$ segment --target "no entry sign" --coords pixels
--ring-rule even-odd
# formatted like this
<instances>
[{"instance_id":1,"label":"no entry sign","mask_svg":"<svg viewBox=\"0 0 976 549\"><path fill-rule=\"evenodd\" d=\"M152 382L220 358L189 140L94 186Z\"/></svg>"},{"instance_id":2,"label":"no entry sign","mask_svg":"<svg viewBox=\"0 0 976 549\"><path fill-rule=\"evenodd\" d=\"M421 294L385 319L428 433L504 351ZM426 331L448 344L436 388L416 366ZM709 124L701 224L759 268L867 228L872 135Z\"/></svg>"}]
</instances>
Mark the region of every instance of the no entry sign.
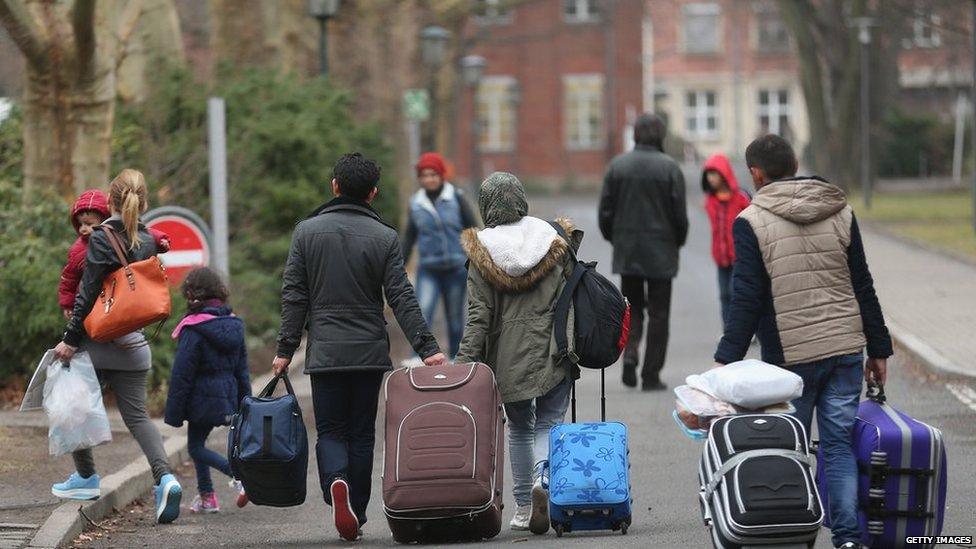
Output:
<instances>
[{"instance_id":1,"label":"no entry sign","mask_svg":"<svg viewBox=\"0 0 976 549\"><path fill-rule=\"evenodd\" d=\"M179 285L187 273L194 268L201 266L209 266L211 257L210 230L201 218L188 209L172 206L165 206L148 212L142 217L147 227L161 231L168 235L170 243L169 251L158 256L166 268L169 281L172 285Z\"/></svg>"}]
</instances>

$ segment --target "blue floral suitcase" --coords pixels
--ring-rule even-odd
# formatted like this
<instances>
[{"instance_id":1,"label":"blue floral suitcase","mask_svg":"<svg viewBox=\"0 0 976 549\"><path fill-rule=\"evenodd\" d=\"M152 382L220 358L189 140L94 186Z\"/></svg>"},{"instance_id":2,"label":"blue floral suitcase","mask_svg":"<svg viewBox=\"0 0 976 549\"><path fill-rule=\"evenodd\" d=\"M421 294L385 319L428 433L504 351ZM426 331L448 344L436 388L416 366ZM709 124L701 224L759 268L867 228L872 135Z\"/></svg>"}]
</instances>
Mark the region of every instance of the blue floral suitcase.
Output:
<instances>
[{"instance_id":1,"label":"blue floral suitcase","mask_svg":"<svg viewBox=\"0 0 976 549\"><path fill-rule=\"evenodd\" d=\"M632 519L632 501L630 493L628 437L627 428L622 422L606 422L604 384L604 373L601 369L601 422L576 423L575 384L572 399L572 423L556 425L550 431L549 460L547 465L548 479L550 523L559 537L566 532L590 530L619 530L625 535Z\"/></svg>"}]
</instances>

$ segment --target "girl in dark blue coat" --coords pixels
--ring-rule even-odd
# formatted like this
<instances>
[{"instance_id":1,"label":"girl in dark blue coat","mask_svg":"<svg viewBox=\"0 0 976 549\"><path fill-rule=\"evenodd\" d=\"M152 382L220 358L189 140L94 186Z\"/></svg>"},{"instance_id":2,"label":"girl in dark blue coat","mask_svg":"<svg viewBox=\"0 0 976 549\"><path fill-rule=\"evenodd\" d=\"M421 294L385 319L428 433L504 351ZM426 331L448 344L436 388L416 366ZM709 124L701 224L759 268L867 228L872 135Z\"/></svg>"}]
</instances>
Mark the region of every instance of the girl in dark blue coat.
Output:
<instances>
[{"instance_id":1,"label":"girl in dark blue coat","mask_svg":"<svg viewBox=\"0 0 976 549\"><path fill-rule=\"evenodd\" d=\"M184 421L188 422L188 449L196 468L199 494L189 509L196 513L213 513L220 509L212 484L210 468L216 469L232 478L231 485L238 491L237 505L242 508L248 501L242 485L234 479L227 458L205 447L207 438L216 426L228 424L230 417L236 412L243 397L251 394L243 321L235 315L226 303L229 293L218 273L203 266L188 273L182 285L182 292L187 301L187 313L172 334L178 345L173 365L165 414L165 423L180 428Z\"/></svg>"}]
</instances>

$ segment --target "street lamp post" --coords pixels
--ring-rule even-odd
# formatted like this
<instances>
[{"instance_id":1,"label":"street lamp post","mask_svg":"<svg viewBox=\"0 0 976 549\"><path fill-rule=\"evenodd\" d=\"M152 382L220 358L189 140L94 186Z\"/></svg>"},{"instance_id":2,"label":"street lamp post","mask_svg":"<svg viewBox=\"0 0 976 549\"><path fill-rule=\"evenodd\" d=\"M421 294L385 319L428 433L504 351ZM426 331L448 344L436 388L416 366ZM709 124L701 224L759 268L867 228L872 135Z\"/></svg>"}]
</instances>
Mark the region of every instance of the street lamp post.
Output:
<instances>
[{"instance_id":1,"label":"street lamp post","mask_svg":"<svg viewBox=\"0 0 976 549\"><path fill-rule=\"evenodd\" d=\"M971 86L970 113L972 125L971 130L971 146L974 165L972 187L973 215L973 228L976 233L976 120L973 116L976 112L976 0L972 1L972 24L971 28L972 38L972 57L973 69Z\"/></svg>"},{"instance_id":2,"label":"street lamp post","mask_svg":"<svg viewBox=\"0 0 976 549\"><path fill-rule=\"evenodd\" d=\"M320 63L320 72L323 77L328 77L328 49L327 32L328 20L334 17L339 8L340 0L307 0L307 11L309 15L317 19L320 25L320 41L319 45Z\"/></svg>"},{"instance_id":3,"label":"street lamp post","mask_svg":"<svg viewBox=\"0 0 976 549\"><path fill-rule=\"evenodd\" d=\"M467 55L461 59L461 71L463 80L472 90L470 125L471 151L471 172L472 188L476 188L482 180L481 167L480 134L480 122L478 110L478 89L485 70L486 61L483 57L476 55Z\"/></svg>"},{"instance_id":4,"label":"street lamp post","mask_svg":"<svg viewBox=\"0 0 976 549\"><path fill-rule=\"evenodd\" d=\"M511 127L512 129L512 154L510 171L515 174L519 174L519 107L522 101L522 90L518 80L513 80L509 87L508 94L508 99L511 105L513 118Z\"/></svg>"},{"instance_id":5,"label":"street lamp post","mask_svg":"<svg viewBox=\"0 0 976 549\"><path fill-rule=\"evenodd\" d=\"M444 62L447 52L447 45L451 36L451 32L439 26L427 26L420 33L421 60L431 73L428 82L429 112L429 118L424 137L424 146L426 150L435 150L438 106L437 96L439 71Z\"/></svg>"},{"instance_id":6,"label":"street lamp post","mask_svg":"<svg viewBox=\"0 0 976 549\"><path fill-rule=\"evenodd\" d=\"M860 136L861 160L861 183L866 208L870 209L872 204L873 186L871 163L870 110L870 77L869 48L871 41L871 27L876 24L873 18L867 17L856 17L852 23L858 28L858 38L860 45Z\"/></svg>"}]
</instances>

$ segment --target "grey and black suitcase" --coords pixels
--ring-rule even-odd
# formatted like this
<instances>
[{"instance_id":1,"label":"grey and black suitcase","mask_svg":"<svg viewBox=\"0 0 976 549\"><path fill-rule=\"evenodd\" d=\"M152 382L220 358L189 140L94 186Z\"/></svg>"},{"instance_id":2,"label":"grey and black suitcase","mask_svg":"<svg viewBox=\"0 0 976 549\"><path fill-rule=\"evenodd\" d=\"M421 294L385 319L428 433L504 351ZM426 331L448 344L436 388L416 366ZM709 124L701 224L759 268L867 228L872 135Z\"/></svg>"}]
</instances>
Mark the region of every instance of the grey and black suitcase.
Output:
<instances>
[{"instance_id":1,"label":"grey and black suitcase","mask_svg":"<svg viewBox=\"0 0 976 549\"><path fill-rule=\"evenodd\" d=\"M749 414L719 418L712 423L699 467L699 495L704 521L709 530L716 549L737 549L756 546L796 547L813 547L823 520L823 511L810 465L810 452L804 428L798 420L786 414Z\"/></svg>"}]
</instances>

